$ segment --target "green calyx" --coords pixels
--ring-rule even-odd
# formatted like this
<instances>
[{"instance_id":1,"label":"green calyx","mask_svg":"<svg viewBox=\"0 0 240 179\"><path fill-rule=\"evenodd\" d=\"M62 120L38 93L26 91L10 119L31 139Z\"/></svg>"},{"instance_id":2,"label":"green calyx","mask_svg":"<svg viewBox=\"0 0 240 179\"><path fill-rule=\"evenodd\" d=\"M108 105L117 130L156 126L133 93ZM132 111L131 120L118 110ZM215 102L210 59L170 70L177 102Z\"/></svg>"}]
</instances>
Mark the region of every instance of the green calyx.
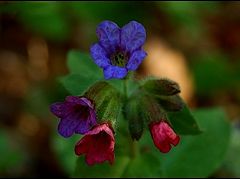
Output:
<instances>
[{"instance_id":1,"label":"green calyx","mask_svg":"<svg viewBox=\"0 0 240 179\"><path fill-rule=\"evenodd\" d=\"M99 81L91 86L86 92L84 96L92 100L95 106L96 113L97 115L97 119L99 123L106 122L111 123L113 128L115 127L116 121L118 117L122 107L122 98L118 90L108 83L104 81Z\"/></svg>"}]
</instances>

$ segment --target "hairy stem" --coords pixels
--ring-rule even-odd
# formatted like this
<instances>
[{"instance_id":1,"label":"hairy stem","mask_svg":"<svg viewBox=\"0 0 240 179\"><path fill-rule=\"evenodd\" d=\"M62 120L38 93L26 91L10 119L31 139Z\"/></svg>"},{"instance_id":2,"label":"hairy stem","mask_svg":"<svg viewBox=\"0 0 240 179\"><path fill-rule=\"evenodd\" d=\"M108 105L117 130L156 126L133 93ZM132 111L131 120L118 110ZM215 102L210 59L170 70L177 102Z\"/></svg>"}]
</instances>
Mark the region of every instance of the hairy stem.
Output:
<instances>
[{"instance_id":1,"label":"hairy stem","mask_svg":"<svg viewBox=\"0 0 240 179\"><path fill-rule=\"evenodd\" d=\"M138 145L137 141L131 140L130 143L130 150L131 148L130 152L132 152L130 154L132 158L135 158L138 154L138 148L137 143Z\"/></svg>"},{"instance_id":2,"label":"hairy stem","mask_svg":"<svg viewBox=\"0 0 240 179\"><path fill-rule=\"evenodd\" d=\"M128 97L127 86L127 80L129 79L126 78L125 77L124 82L123 89L124 87L123 91L124 93L125 99L126 101Z\"/></svg>"},{"instance_id":3,"label":"hairy stem","mask_svg":"<svg viewBox=\"0 0 240 179\"><path fill-rule=\"evenodd\" d=\"M134 158L136 157L138 153L137 143L138 142L131 139L133 138L129 137L130 141L129 139L130 155L133 159ZM128 89L127 91L128 87L127 89L128 81L126 80L128 80L127 76L124 80L123 88L125 104L127 102L128 98ZM126 116L127 114L125 113L125 109L124 112L125 118L126 120Z\"/></svg>"}]
</instances>

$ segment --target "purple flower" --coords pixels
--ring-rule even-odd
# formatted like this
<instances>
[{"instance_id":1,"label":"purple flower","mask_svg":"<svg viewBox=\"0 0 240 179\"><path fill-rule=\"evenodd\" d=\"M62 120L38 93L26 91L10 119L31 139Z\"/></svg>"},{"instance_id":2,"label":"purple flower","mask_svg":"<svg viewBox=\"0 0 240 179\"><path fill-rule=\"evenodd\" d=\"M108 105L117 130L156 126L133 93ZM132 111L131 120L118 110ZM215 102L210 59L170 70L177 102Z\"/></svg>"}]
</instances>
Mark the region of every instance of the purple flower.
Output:
<instances>
[{"instance_id":1,"label":"purple flower","mask_svg":"<svg viewBox=\"0 0 240 179\"><path fill-rule=\"evenodd\" d=\"M142 48L146 38L146 34L145 29L141 24L135 21L130 22L121 28L117 27L119 26L113 22L109 21L104 21L98 25L96 32L99 39L99 42L93 45L90 50L91 55L95 62L99 67L103 68L104 74L105 79L118 78L124 78L129 70L136 70L146 56L146 52Z\"/></svg>"},{"instance_id":2,"label":"purple flower","mask_svg":"<svg viewBox=\"0 0 240 179\"><path fill-rule=\"evenodd\" d=\"M50 108L51 112L59 118L60 118L60 122L58 126L58 132L64 137L70 137L75 131L75 133L84 134L88 132L93 126L97 124L96 119L96 114L93 105L90 100L84 97L71 96L67 96L64 102L58 102L51 105Z\"/></svg>"}]
</instances>

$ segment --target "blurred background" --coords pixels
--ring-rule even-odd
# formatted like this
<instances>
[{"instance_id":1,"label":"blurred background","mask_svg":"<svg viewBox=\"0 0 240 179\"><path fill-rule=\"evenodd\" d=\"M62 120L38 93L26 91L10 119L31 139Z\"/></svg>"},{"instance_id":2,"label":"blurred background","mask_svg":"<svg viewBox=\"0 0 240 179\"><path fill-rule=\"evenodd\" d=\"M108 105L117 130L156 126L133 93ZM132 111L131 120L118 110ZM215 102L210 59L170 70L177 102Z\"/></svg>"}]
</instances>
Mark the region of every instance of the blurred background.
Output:
<instances>
[{"instance_id":1,"label":"blurred background","mask_svg":"<svg viewBox=\"0 0 240 179\"><path fill-rule=\"evenodd\" d=\"M73 151L63 150L66 148L60 140L56 130L58 121L49 111L49 103L63 100L68 93L58 82L57 78L67 74L66 60L67 52L72 49L88 52L90 45L96 42L97 38L95 33L96 27L102 20L111 20L117 23L120 27L132 20L136 20L145 26L147 33L147 40L145 46L148 56L138 70L139 75L153 75L161 77L167 77L178 82L182 89L182 96L192 109L205 107L221 106L225 109L232 126L232 133L229 147L222 165L210 177L240 177L240 59L240 2L234 2L109 2L14 2L0 1L0 154L0 177L19 177L24 176L28 177L49 176L69 176L74 167L71 161L75 160ZM77 138L70 143L73 147Z\"/></svg>"}]
</instances>

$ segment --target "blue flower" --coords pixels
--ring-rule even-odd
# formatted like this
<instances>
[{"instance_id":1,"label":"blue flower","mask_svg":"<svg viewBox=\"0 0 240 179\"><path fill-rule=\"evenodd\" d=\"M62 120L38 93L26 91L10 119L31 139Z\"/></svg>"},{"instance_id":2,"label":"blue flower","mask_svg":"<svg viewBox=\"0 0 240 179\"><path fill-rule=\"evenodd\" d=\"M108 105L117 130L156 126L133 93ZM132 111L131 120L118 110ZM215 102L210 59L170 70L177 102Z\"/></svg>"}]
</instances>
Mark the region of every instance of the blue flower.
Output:
<instances>
[{"instance_id":1,"label":"blue flower","mask_svg":"<svg viewBox=\"0 0 240 179\"><path fill-rule=\"evenodd\" d=\"M92 58L97 65L103 69L105 79L117 78L119 79L124 78L127 74L129 70L136 70L146 56L146 52L142 48L146 38L146 32L144 27L139 23L135 21L130 22L121 28L117 27L119 26L113 22L109 21L102 21L98 26L96 31L99 41L99 42L91 46L90 50Z\"/></svg>"}]
</instances>

